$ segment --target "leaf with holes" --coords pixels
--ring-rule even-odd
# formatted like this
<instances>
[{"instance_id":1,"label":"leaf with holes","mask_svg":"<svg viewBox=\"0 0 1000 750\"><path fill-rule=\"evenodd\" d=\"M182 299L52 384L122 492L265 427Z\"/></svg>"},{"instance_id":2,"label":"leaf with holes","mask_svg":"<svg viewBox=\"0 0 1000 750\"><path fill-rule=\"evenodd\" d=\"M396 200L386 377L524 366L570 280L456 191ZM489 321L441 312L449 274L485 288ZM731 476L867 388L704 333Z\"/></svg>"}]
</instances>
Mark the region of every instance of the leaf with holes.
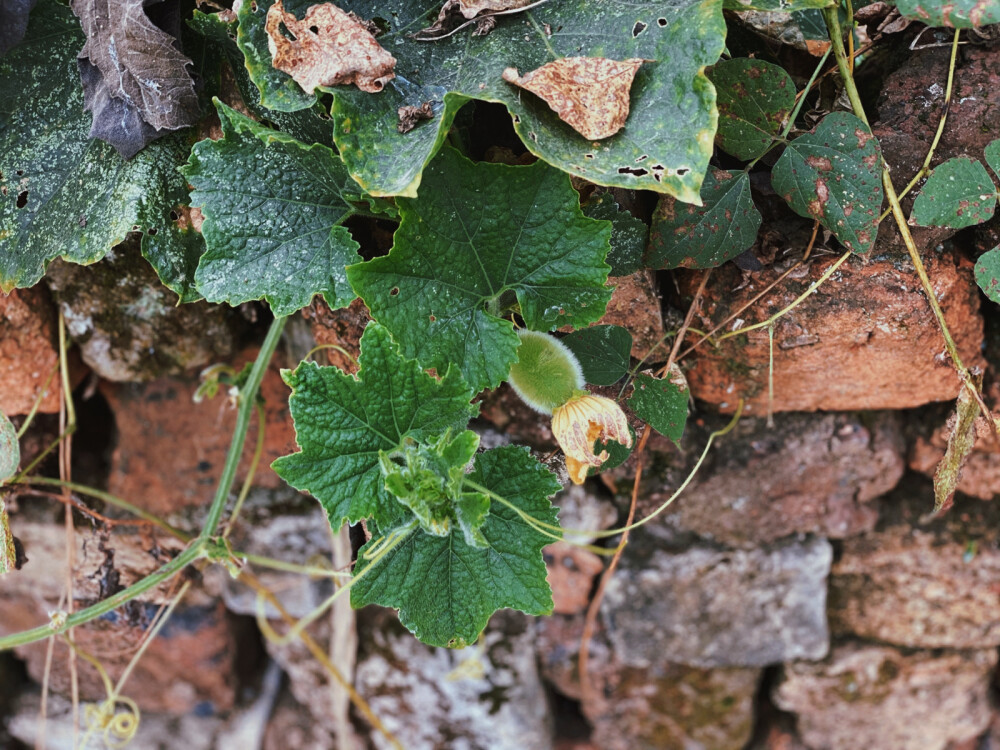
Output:
<instances>
[{"instance_id":1,"label":"leaf with holes","mask_svg":"<svg viewBox=\"0 0 1000 750\"><path fill-rule=\"evenodd\" d=\"M659 379L647 374L638 374L634 380L634 391L627 403L634 413L656 431L678 444L683 435L688 412L688 387L685 377L677 366L673 365L666 378Z\"/></svg>"},{"instance_id":2,"label":"leaf with holes","mask_svg":"<svg viewBox=\"0 0 1000 750\"><path fill-rule=\"evenodd\" d=\"M85 39L71 11L53 0L40 0L31 15L25 40L0 59L0 198L0 290L31 286L41 278L48 263L58 256L79 264L97 261L134 229L143 231L142 250L166 284L185 301L198 298L191 273L203 248L200 236L181 220L179 209L189 204L187 183L177 169L191 146L185 134L172 134L152 144L126 163L110 145L88 138L91 117L85 112L75 58Z\"/></svg>"},{"instance_id":3,"label":"leaf with holes","mask_svg":"<svg viewBox=\"0 0 1000 750\"><path fill-rule=\"evenodd\" d=\"M788 118L795 103L795 86L790 76L779 66L756 59L737 58L721 62L712 69L709 78L716 87L719 123L716 139L720 147L737 158L748 161L759 157L768 149Z\"/></svg>"},{"instance_id":4,"label":"leaf with holes","mask_svg":"<svg viewBox=\"0 0 1000 750\"><path fill-rule=\"evenodd\" d=\"M661 197L653 218L648 253L648 264L655 268L706 268L715 267L738 256L754 244L762 217L752 201L748 174L743 171L734 173L714 169L708 173L701 192L702 207L681 203L668 196Z\"/></svg>"},{"instance_id":5,"label":"leaf with holes","mask_svg":"<svg viewBox=\"0 0 1000 750\"><path fill-rule=\"evenodd\" d=\"M598 325L572 332L560 340L573 352L579 362L586 382L590 384L600 386L613 384L622 378L628 370L632 345L632 337L628 330L620 326L612 325Z\"/></svg>"},{"instance_id":6,"label":"leaf with holes","mask_svg":"<svg viewBox=\"0 0 1000 750\"><path fill-rule=\"evenodd\" d=\"M845 112L835 112L826 116L814 130L800 136L789 144L773 168L772 185L798 215L819 220L846 248L856 253L866 253L874 244L883 196L880 173L881 157L877 141L863 122L853 115Z\"/></svg>"},{"instance_id":7,"label":"leaf with holes","mask_svg":"<svg viewBox=\"0 0 1000 750\"><path fill-rule=\"evenodd\" d=\"M1000 22L1000 1L996 0L898 0L897 7L903 16L917 20L929 26L959 28L976 28Z\"/></svg>"},{"instance_id":8,"label":"leaf with holes","mask_svg":"<svg viewBox=\"0 0 1000 750\"><path fill-rule=\"evenodd\" d=\"M192 199L206 217L202 228L208 248L198 267L196 277L199 291L211 302L227 302L232 305L263 298L268 301L275 315L288 315L308 305L314 296L321 293L332 308L344 307L355 298L346 279L345 266L358 259L358 244L342 224L357 211L350 199L360 197L347 192L357 188L332 150L319 144L309 146L259 124L223 104L216 103L225 138L217 141L205 140L195 145L184 173L194 187Z\"/></svg>"},{"instance_id":9,"label":"leaf with holes","mask_svg":"<svg viewBox=\"0 0 1000 750\"><path fill-rule=\"evenodd\" d=\"M975 276L977 284L988 298L994 302L1000 304L1000 245L988 251L978 258L975 265Z\"/></svg>"},{"instance_id":10,"label":"leaf with holes","mask_svg":"<svg viewBox=\"0 0 1000 750\"><path fill-rule=\"evenodd\" d=\"M515 128L530 151L555 166L597 184L652 190L694 201L711 154L716 121L714 90L703 73L705 67L716 62L724 46L725 27L720 0L658 0L624 4L599 0L563 0L546 3L517 14L495 16L496 26L489 34L476 36L473 25L431 42L413 36L437 16L441 0L355 0L337 5L384 30L375 39L396 61L395 76L378 95L343 86L333 88L336 144L354 178L371 194L415 197L422 172L442 142L460 105L470 98L503 103L514 117ZM508 66L527 72L564 57L596 57L645 60L630 90L630 113L622 131L596 145L572 129L543 101L504 81L501 75ZM266 53L265 19L269 2L244 2L240 11L240 37ZM262 85L268 107L294 81L272 69L262 72L262 57L248 54L248 66ZM398 131L400 108L426 106L433 115L405 134ZM283 7L300 19L315 0L286 0ZM305 107L313 100L298 100L294 106Z\"/></svg>"},{"instance_id":11,"label":"leaf with holes","mask_svg":"<svg viewBox=\"0 0 1000 750\"><path fill-rule=\"evenodd\" d=\"M604 192L592 197L582 205L583 213L590 218L611 221L612 231L610 242L611 248L606 261L611 267L610 276L615 277L631 275L643 268L643 258L649 234L649 228L646 223L636 218L628 211L620 208L611 192Z\"/></svg>"},{"instance_id":12,"label":"leaf with holes","mask_svg":"<svg viewBox=\"0 0 1000 750\"><path fill-rule=\"evenodd\" d=\"M925 226L944 226L958 229L982 223L992 218L996 207L997 192L988 172L981 162L965 157L957 157L946 161L934 169L914 202L912 216L913 222Z\"/></svg>"},{"instance_id":13,"label":"leaf with holes","mask_svg":"<svg viewBox=\"0 0 1000 750\"><path fill-rule=\"evenodd\" d=\"M375 319L387 327L402 347L403 354L443 373L449 366L458 367L475 391L496 386L506 378L515 358L519 340L508 317L516 309L530 330L549 331L563 325L584 326L601 318L612 291L605 287L609 269L604 261L609 249L610 225L584 217L568 176L540 162L523 167L471 162L447 146L429 166L419 198L398 200L401 220L389 255L347 268L350 284L367 305Z\"/></svg>"},{"instance_id":14,"label":"leaf with holes","mask_svg":"<svg viewBox=\"0 0 1000 750\"><path fill-rule=\"evenodd\" d=\"M474 643L494 612L502 608L513 608L533 615L550 614L554 605L541 549L554 540L528 525L519 512L543 524L555 525L558 519L549 498L562 488L554 475L522 447L506 446L478 454L469 481L504 499L511 507L492 496L490 509L480 529L487 546L482 548L471 546L458 534L438 538L415 528L380 559L371 562L365 552L385 545L386 531L382 529L360 550L350 594L353 607L377 604L398 609L400 621L422 642L435 646L459 648Z\"/></svg>"},{"instance_id":15,"label":"leaf with holes","mask_svg":"<svg viewBox=\"0 0 1000 750\"><path fill-rule=\"evenodd\" d=\"M450 371L439 381L424 372L414 361L403 358L384 327L369 323L361 337L360 369L356 377L334 368L303 361L295 370L282 373L292 392L289 402L300 452L281 457L271 465L279 476L295 488L313 495L323 506L333 527L371 517L386 531L412 516L384 486L379 453L399 451L407 440L424 444L448 430L463 430L479 408L469 403L472 394L456 370Z\"/></svg>"}]
</instances>

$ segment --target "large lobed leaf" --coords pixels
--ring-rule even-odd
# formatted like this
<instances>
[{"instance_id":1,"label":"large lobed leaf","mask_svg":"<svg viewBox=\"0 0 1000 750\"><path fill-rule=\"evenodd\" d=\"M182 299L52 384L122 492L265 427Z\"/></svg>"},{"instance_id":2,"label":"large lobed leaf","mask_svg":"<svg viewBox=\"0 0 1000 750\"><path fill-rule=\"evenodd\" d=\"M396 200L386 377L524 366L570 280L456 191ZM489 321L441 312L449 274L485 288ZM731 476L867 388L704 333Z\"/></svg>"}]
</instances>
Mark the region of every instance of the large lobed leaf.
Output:
<instances>
[{"instance_id":1,"label":"large lobed leaf","mask_svg":"<svg viewBox=\"0 0 1000 750\"><path fill-rule=\"evenodd\" d=\"M433 536L416 529L375 564L366 560L365 551L383 543L384 534L375 535L360 551L351 592L351 606L360 607L371 603L398 608L400 621L420 640L430 645L460 648L475 642L495 610L507 607L537 615L552 613L553 602L541 549L554 540L529 526L514 510L494 499L480 530L487 546L481 548L468 545L461 535ZM556 512L548 499L562 488L555 476L521 447L506 446L478 454L470 480L503 498L540 523L556 525Z\"/></svg>"},{"instance_id":2,"label":"large lobed leaf","mask_svg":"<svg viewBox=\"0 0 1000 750\"><path fill-rule=\"evenodd\" d=\"M356 188L339 158L328 147L318 144L308 146L259 124L217 101L224 138L216 141L206 140L196 144L184 172L195 189L191 197L193 204L201 207L204 217L202 230L208 248L196 271L197 288L209 301L233 304L265 298L276 315L288 315L308 305L316 294L322 294L332 308L344 307L355 297L346 280L345 266L358 259L358 244L342 224L356 212L346 191Z\"/></svg>"},{"instance_id":3,"label":"large lobed leaf","mask_svg":"<svg viewBox=\"0 0 1000 750\"><path fill-rule=\"evenodd\" d=\"M352 175L370 194L415 196L423 169L442 142L458 108L468 99L502 102L513 115L516 129L529 150L554 166L599 184L667 193L695 202L711 152L716 123L714 90L702 71L717 60L724 46L725 27L720 0L690 0L620 3L603 0L563 0L547 3L518 14L497 16L495 30L477 37L472 26L438 41L419 41L412 36L435 20L442 0L356 0L339 6L388 30L376 39L396 59L395 78L377 95L343 86L334 90L335 141ZM575 56L645 60L631 88L631 111L624 128L614 136L597 142L588 141L559 119L544 101L501 80L504 69L514 66L523 74L561 57ZM263 63L267 51L263 28L269 2L243 3L240 15L240 41L247 55L247 67L262 90L264 104L280 108L308 107L314 97L293 91L291 78ZM433 117L406 134L397 132L399 107L430 104ZM300 18L315 0L289 0L284 7Z\"/></svg>"},{"instance_id":4,"label":"large lobed leaf","mask_svg":"<svg viewBox=\"0 0 1000 750\"><path fill-rule=\"evenodd\" d=\"M165 283L185 301L197 298L192 273L202 248L200 235L179 219L188 200L186 181L176 168L191 146L184 134L171 135L149 146L130 162L124 161L109 144L89 139L90 117L85 111L75 57L85 38L70 10L52 0L40 0L31 16L25 40L0 59L0 290L31 286L41 278L48 263L58 256L80 264L97 261L134 229L143 231L142 249Z\"/></svg>"},{"instance_id":5,"label":"large lobed leaf","mask_svg":"<svg viewBox=\"0 0 1000 750\"><path fill-rule=\"evenodd\" d=\"M527 328L546 332L563 325L583 326L601 318L612 291L604 286L610 269L604 262L609 250L610 223L585 218L567 176L541 162L525 167L471 162L447 146L427 169L423 188L417 199L398 199L401 220L390 255L348 268L348 279L374 315L399 340L404 355L443 372L451 365L461 369L466 380L477 391L498 386L507 376L519 342L511 322L503 318L506 307L516 299Z\"/></svg>"},{"instance_id":6,"label":"large lobed leaf","mask_svg":"<svg viewBox=\"0 0 1000 750\"><path fill-rule=\"evenodd\" d=\"M866 253L874 245L883 195L880 177L881 157L877 141L863 122L853 115L845 112L835 112L826 116L813 131L800 136L789 144L773 168L772 185L798 215L819 220L846 248L856 253Z\"/></svg>"},{"instance_id":7,"label":"large lobed leaf","mask_svg":"<svg viewBox=\"0 0 1000 750\"><path fill-rule=\"evenodd\" d=\"M439 381L424 372L414 361L403 358L384 327L370 323L361 338L360 370L355 378L334 367L321 367L305 361L293 371L282 373L293 392L289 402L300 452L278 458L272 465L277 474L293 486L316 497L325 508L332 527L373 517L382 530L390 530L410 514L384 486L379 460L380 453L397 451L407 439L426 443L447 430L464 429L469 419L477 414L478 408L470 403L471 393L455 369L449 372Z\"/></svg>"}]
</instances>

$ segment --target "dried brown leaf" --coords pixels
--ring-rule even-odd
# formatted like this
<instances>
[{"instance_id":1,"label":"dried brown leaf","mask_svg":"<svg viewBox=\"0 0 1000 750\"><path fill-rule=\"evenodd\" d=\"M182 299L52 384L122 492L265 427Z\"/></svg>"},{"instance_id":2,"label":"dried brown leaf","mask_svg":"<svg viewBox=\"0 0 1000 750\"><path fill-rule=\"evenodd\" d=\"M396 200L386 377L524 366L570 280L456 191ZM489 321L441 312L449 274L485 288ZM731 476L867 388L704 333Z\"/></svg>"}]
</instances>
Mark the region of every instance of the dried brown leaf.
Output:
<instances>
[{"instance_id":1,"label":"dried brown leaf","mask_svg":"<svg viewBox=\"0 0 1000 750\"><path fill-rule=\"evenodd\" d=\"M624 126L629 113L630 102L629 93L635 75L644 60L636 59L617 61L605 58L572 57L555 60L521 77L515 68L507 68L503 73L503 79L540 97L555 111L560 118L587 139L598 140L612 136Z\"/></svg>"},{"instance_id":2,"label":"dried brown leaf","mask_svg":"<svg viewBox=\"0 0 1000 750\"><path fill-rule=\"evenodd\" d=\"M312 93L316 87L352 84L369 93L381 92L386 82L394 78L395 58L379 45L366 26L331 3L310 6L301 22L293 14L285 11L282 2L278 0L267 12L266 33L274 67L288 74L308 93ZM283 25L291 35L292 40L282 32Z\"/></svg>"},{"instance_id":3,"label":"dried brown leaf","mask_svg":"<svg viewBox=\"0 0 1000 750\"><path fill-rule=\"evenodd\" d=\"M484 12L492 13L522 8L534 3L537 0L458 0L461 13L466 19L471 19Z\"/></svg>"},{"instance_id":4,"label":"dried brown leaf","mask_svg":"<svg viewBox=\"0 0 1000 750\"><path fill-rule=\"evenodd\" d=\"M946 452L938 466L934 478L935 504L934 513L939 514L951 507L956 489L961 478L962 469L975 445L977 437L977 419L979 415L979 407L977 401L967 388L963 387L957 399L956 412L949 420L948 426L950 430ZM975 387L980 387L976 382Z\"/></svg>"}]
</instances>

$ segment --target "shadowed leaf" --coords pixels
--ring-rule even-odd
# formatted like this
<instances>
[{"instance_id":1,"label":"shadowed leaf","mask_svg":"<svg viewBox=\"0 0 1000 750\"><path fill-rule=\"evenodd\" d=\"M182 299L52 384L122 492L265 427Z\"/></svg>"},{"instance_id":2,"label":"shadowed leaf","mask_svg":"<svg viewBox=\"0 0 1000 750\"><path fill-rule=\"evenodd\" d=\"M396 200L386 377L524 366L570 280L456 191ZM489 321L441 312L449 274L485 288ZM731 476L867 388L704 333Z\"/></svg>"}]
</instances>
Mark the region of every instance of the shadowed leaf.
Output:
<instances>
[{"instance_id":1,"label":"shadowed leaf","mask_svg":"<svg viewBox=\"0 0 1000 750\"><path fill-rule=\"evenodd\" d=\"M716 88L719 113L719 126L716 139L722 149L742 160L751 160L761 155L768 149L790 114L795 102L795 86L790 76L779 66L759 60L744 58L736 58L716 64L709 76Z\"/></svg>"}]
</instances>

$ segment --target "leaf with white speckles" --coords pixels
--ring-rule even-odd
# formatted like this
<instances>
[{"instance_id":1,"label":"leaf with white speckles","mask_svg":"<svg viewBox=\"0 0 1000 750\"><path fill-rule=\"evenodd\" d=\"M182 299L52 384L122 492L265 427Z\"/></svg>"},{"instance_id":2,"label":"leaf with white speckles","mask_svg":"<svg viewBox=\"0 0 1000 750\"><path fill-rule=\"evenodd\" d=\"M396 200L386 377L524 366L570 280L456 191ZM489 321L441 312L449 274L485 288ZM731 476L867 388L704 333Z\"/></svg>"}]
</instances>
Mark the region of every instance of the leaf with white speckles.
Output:
<instances>
[{"instance_id":1,"label":"leaf with white speckles","mask_svg":"<svg viewBox=\"0 0 1000 750\"><path fill-rule=\"evenodd\" d=\"M205 218L202 229L208 249L196 270L197 287L208 301L235 304L262 298L267 300L276 315L288 315L308 305L316 294L322 294L332 308L344 307L355 298L346 280L345 267L358 259L358 244L342 223L357 212L351 201L356 186L333 151L320 143L309 146L261 125L219 102L216 103L225 138L217 141L206 140L196 144L184 172L194 187L191 203L200 207Z\"/></svg>"},{"instance_id":2,"label":"leaf with white speckles","mask_svg":"<svg viewBox=\"0 0 1000 750\"><path fill-rule=\"evenodd\" d=\"M549 331L563 325L583 326L598 320L604 312L612 292L605 285L610 268L604 263L609 250L610 223L585 218L568 176L541 162L521 167L470 161L448 146L428 166L422 191L417 199L398 199L401 219L390 254L348 268L348 280L379 322L386 326L403 348L403 354L441 372L457 366L476 391L496 386L506 378L520 342L508 317L516 309L530 330Z\"/></svg>"},{"instance_id":3,"label":"leaf with white speckles","mask_svg":"<svg viewBox=\"0 0 1000 750\"><path fill-rule=\"evenodd\" d=\"M912 220L919 225L949 227L957 229L976 225L989 220L993 216L997 201L997 191L986 169L981 162L965 157L956 157L948 160L934 168L913 204Z\"/></svg>"},{"instance_id":4,"label":"leaf with white speckles","mask_svg":"<svg viewBox=\"0 0 1000 750\"><path fill-rule=\"evenodd\" d=\"M865 124L854 115L844 112L835 112L826 116L814 130L800 136L789 144L773 168L772 185L797 214L809 218L817 219L848 249L856 253L866 253L874 244L883 196L881 181L881 156L877 141Z\"/></svg>"},{"instance_id":5,"label":"leaf with white speckles","mask_svg":"<svg viewBox=\"0 0 1000 750\"><path fill-rule=\"evenodd\" d=\"M994 302L1000 304L1000 245L981 255L975 265L975 277L978 285L987 297Z\"/></svg>"},{"instance_id":6,"label":"leaf with white speckles","mask_svg":"<svg viewBox=\"0 0 1000 750\"><path fill-rule=\"evenodd\" d=\"M84 110L76 58L85 38L70 10L52 0L40 0L31 15L25 40L0 59L0 200L0 290L34 285L41 277L47 264L58 256L80 264L97 261L135 229L143 231L142 249L165 283L186 301L197 297L190 274L203 248L198 234L178 225L176 208L188 204L187 183L176 169L191 145L184 134L173 134L150 145L127 163L109 145L89 138L90 117Z\"/></svg>"},{"instance_id":7,"label":"leaf with white speckles","mask_svg":"<svg viewBox=\"0 0 1000 750\"><path fill-rule=\"evenodd\" d=\"M552 165L597 184L652 190L694 202L710 157L716 122L714 91L703 71L717 61L724 45L725 27L720 0L657 0L622 4L605 0L558 0L511 15L495 16L496 26L489 34L476 36L472 26L435 41L420 41L412 35L437 16L441 0L351 0L337 5L386 30L375 38L397 61L394 79L377 95L342 87L332 89L336 144L353 177L371 194L415 197L423 170L442 143L459 107L470 98L503 103L514 117L514 126L529 150ZM602 57L617 60L644 59L630 90L631 110L624 127L616 134L597 143L582 138L540 99L506 83L500 76L508 66L526 72L564 57ZM278 71L261 69L259 54L247 63L264 92L267 104L287 96L291 79ZM265 2L244 2L240 12L240 39L260 39L269 3ZM404 134L398 131L400 107L422 107L428 102L432 116ZM285 0L285 9L300 19L315 0ZM298 100L292 106L307 107L311 100Z\"/></svg>"}]
</instances>

